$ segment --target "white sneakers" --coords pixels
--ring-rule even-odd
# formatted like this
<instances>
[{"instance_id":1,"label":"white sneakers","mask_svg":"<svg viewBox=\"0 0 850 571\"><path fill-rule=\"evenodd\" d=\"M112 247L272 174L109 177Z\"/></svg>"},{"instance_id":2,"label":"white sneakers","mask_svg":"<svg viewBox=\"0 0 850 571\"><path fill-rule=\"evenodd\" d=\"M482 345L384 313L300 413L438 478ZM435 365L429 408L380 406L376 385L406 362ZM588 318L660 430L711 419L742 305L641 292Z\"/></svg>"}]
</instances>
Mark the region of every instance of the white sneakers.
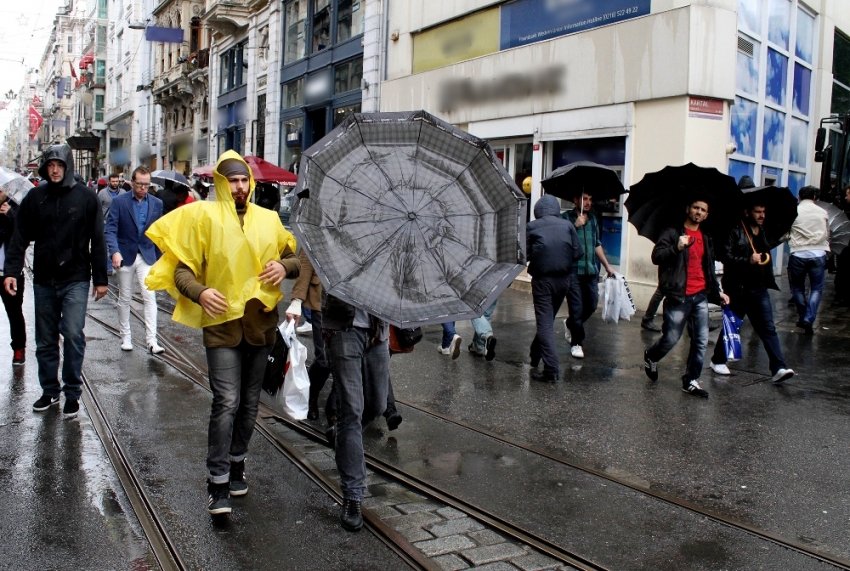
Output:
<instances>
[{"instance_id":1,"label":"white sneakers","mask_svg":"<svg viewBox=\"0 0 850 571\"><path fill-rule=\"evenodd\" d=\"M710 367L715 374L721 375L728 376L732 374L730 370L726 364L716 364L710 361Z\"/></svg>"},{"instance_id":2,"label":"white sneakers","mask_svg":"<svg viewBox=\"0 0 850 571\"><path fill-rule=\"evenodd\" d=\"M155 341L149 344L149 352L154 355L161 354L165 352L165 349L160 346Z\"/></svg>"},{"instance_id":3,"label":"white sneakers","mask_svg":"<svg viewBox=\"0 0 850 571\"><path fill-rule=\"evenodd\" d=\"M792 369L784 368L785 369L780 369L772 376L771 381L776 384L780 383L793 377L795 373Z\"/></svg>"},{"instance_id":4,"label":"white sneakers","mask_svg":"<svg viewBox=\"0 0 850 571\"><path fill-rule=\"evenodd\" d=\"M582 346L578 345L573 345L570 350L572 358L573 357L579 359L583 359L584 357Z\"/></svg>"},{"instance_id":5,"label":"white sneakers","mask_svg":"<svg viewBox=\"0 0 850 571\"><path fill-rule=\"evenodd\" d=\"M127 336L129 337L124 337L122 340L121 349L124 351L131 351L133 350L133 346L132 342L131 337Z\"/></svg>"},{"instance_id":6,"label":"white sneakers","mask_svg":"<svg viewBox=\"0 0 850 571\"><path fill-rule=\"evenodd\" d=\"M297 327L296 328L295 330L297 334L307 334L312 332L313 328L312 329L312 324L310 322L306 322L302 325Z\"/></svg>"},{"instance_id":7,"label":"white sneakers","mask_svg":"<svg viewBox=\"0 0 850 571\"><path fill-rule=\"evenodd\" d=\"M461 336L455 334L448 348L444 348L440 345L437 346L437 350L444 355L450 355L453 360L458 358L460 351L460 345L462 340Z\"/></svg>"},{"instance_id":8,"label":"white sneakers","mask_svg":"<svg viewBox=\"0 0 850 571\"><path fill-rule=\"evenodd\" d=\"M158 345L158 344L155 340L148 343L148 349L150 353L156 355L164 353L165 349ZM132 339L129 335L122 338L121 350L126 351L132 351L134 347L133 346Z\"/></svg>"},{"instance_id":9,"label":"white sneakers","mask_svg":"<svg viewBox=\"0 0 850 571\"><path fill-rule=\"evenodd\" d=\"M564 320L565 332L565 338L567 343L571 345L571 336L570 331L567 325L568 320L566 319Z\"/></svg>"}]
</instances>

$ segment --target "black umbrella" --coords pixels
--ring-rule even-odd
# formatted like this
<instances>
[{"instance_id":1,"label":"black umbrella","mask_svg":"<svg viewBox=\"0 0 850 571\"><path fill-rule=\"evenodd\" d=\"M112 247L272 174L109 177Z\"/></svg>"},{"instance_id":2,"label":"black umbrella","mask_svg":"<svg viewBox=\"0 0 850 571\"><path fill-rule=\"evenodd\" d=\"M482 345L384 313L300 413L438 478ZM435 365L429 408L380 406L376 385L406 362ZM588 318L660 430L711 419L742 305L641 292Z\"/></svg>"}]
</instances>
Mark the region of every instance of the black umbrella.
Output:
<instances>
[{"instance_id":1,"label":"black umbrella","mask_svg":"<svg viewBox=\"0 0 850 571\"><path fill-rule=\"evenodd\" d=\"M354 114L303 154L291 219L291 228L310 259L327 292L390 323L404 328L479 317L525 267L526 196L514 183L486 141L477 138L423 111L396 113Z\"/></svg>"},{"instance_id":2,"label":"black umbrella","mask_svg":"<svg viewBox=\"0 0 850 571\"><path fill-rule=\"evenodd\" d=\"M189 188L190 186L188 179L182 174L172 170L159 170L151 173L151 181L156 184L164 187L166 181L171 181L176 184L180 184Z\"/></svg>"},{"instance_id":3,"label":"black umbrella","mask_svg":"<svg viewBox=\"0 0 850 571\"><path fill-rule=\"evenodd\" d=\"M641 181L631 186L625 205L629 214L629 221L637 229L639 234L655 242L666 229L672 227L681 228L686 215L685 210L694 198L706 200L709 205L709 216L701 226L702 230L711 234L715 241L722 240L727 232L740 221L743 207L743 194L732 177L724 174L714 168L702 167L690 163L680 166L669 166L659 171L646 174Z\"/></svg>"},{"instance_id":4,"label":"black umbrella","mask_svg":"<svg viewBox=\"0 0 850 571\"><path fill-rule=\"evenodd\" d=\"M546 193L562 199L572 201L574 197L585 192L593 196L594 201L606 201L619 198L621 194L626 192L616 172L606 166L588 161L578 161L558 168L542 181L542 185Z\"/></svg>"},{"instance_id":5,"label":"black umbrella","mask_svg":"<svg viewBox=\"0 0 850 571\"><path fill-rule=\"evenodd\" d=\"M789 232L792 225L797 216L797 201L788 187L764 186L763 187L743 188L744 198L744 207L750 207L756 205L764 206L766 210L765 220L763 227L768 244L772 248L776 247L784 235Z\"/></svg>"},{"instance_id":6,"label":"black umbrella","mask_svg":"<svg viewBox=\"0 0 850 571\"><path fill-rule=\"evenodd\" d=\"M850 244L850 220L845 212L840 208L830 203L822 201L817 201L816 204L825 210L828 215L828 223L830 232L829 243L831 251L836 254L840 254L844 248Z\"/></svg>"}]
</instances>

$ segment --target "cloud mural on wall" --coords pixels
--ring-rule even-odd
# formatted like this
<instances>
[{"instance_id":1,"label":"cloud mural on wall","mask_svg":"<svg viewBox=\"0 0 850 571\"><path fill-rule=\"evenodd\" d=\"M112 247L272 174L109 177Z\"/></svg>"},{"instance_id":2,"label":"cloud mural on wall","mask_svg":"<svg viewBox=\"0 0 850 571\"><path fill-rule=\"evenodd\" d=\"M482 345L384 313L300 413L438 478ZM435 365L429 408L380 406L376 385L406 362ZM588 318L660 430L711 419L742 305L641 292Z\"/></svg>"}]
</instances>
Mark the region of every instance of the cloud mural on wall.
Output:
<instances>
[{"instance_id":1,"label":"cloud mural on wall","mask_svg":"<svg viewBox=\"0 0 850 571\"><path fill-rule=\"evenodd\" d=\"M737 148L738 153L748 156L755 157L756 124L758 108L756 104L742 98L737 97L731 111L731 136Z\"/></svg>"},{"instance_id":2,"label":"cloud mural on wall","mask_svg":"<svg viewBox=\"0 0 850 571\"><path fill-rule=\"evenodd\" d=\"M789 142L790 164L805 168L807 161L807 141L808 123L799 119L792 118L791 121Z\"/></svg>"},{"instance_id":3,"label":"cloud mural on wall","mask_svg":"<svg viewBox=\"0 0 850 571\"><path fill-rule=\"evenodd\" d=\"M786 96L787 64L788 62L787 58L776 51L768 48L766 86L766 100L784 107Z\"/></svg>"},{"instance_id":4,"label":"cloud mural on wall","mask_svg":"<svg viewBox=\"0 0 850 571\"><path fill-rule=\"evenodd\" d=\"M761 0L738 0L738 17L739 27L750 31L757 34L761 34Z\"/></svg>"},{"instance_id":5,"label":"cloud mural on wall","mask_svg":"<svg viewBox=\"0 0 850 571\"><path fill-rule=\"evenodd\" d=\"M798 9L797 16L797 31L795 45L795 50L796 56L811 64L813 55L814 26L815 22L814 18L810 15L802 10Z\"/></svg>"},{"instance_id":6,"label":"cloud mural on wall","mask_svg":"<svg viewBox=\"0 0 850 571\"><path fill-rule=\"evenodd\" d=\"M769 5L768 28L768 40L782 47L787 50L789 48L791 0L770 0Z\"/></svg>"},{"instance_id":7,"label":"cloud mural on wall","mask_svg":"<svg viewBox=\"0 0 850 571\"><path fill-rule=\"evenodd\" d=\"M784 138L785 114L766 107L764 111L763 148L762 159L775 162L782 162L784 146Z\"/></svg>"},{"instance_id":8,"label":"cloud mural on wall","mask_svg":"<svg viewBox=\"0 0 850 571\"><path fill-rule=\"evenodd\" d=\"M739 90L754 96L758 96L758 81L759 77L758 70L758 63L756 59L738 51L737 54L736 77L736 85ZM757 43L754 52L758 54L758 45Z\"/></svg>"}]
</instances>

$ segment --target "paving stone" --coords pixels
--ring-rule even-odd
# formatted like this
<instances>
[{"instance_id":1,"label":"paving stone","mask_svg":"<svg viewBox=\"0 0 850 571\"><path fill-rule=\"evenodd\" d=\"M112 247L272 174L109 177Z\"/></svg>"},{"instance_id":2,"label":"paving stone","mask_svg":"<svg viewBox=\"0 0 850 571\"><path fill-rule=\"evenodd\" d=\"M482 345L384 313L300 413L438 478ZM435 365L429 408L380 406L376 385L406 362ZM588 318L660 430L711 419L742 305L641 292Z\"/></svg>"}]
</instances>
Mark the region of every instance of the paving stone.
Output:
<instances>
[{"instance_id":1,"label":"paving stone","mask_svg":"<svg viewBox=\"0 0 850 571\"><path fill-rule=\"evenodd\" d=\"M560 569L561 563L558 561L538 552L534 552L529 555L513 559L510 561L523 571L542 571L556 569Z\"/></svg>"},{"instance_id":2,"label":"paving stone","mask_svg":"<svg viewBox=\"0 0 850 571\"><path fill-rule=\"evenodd\" d=\"M470 571L517 571L517 568L510 564L503 561L500 561L492 563L483 565L470 568Z\"/></svg>"},{"instance_id":3,"label":"paving stone","mask_svg":"<svg viewBox=\"0 0 850 571\"><path fill-rule=\"evenodd\" d=\"M441 517L433 513L427 512L421 512L414 514L406 515L388 518L384 519L385 522L396 530L412 527L425 527L432 524L443 521Z\"/></svg>"},{"instance_id":4,"label":"paving stone","mask_svg":"<svg viewBox=\"0 0 850 571\"><path fill-rule=\"evenodd\" d=\"M492 545L505 542L506 540L503 536L489 529L483 529L485 530L472 532L467 534L482 546Z\"/></svg>"},{"instance_id":5,"label":"paving stone","mask_svg":"<svg viewBox=\"0 0 850 571\"><path fill-rule=\"evenodd\" d=\"M386 479L376 474L372 473L367 474L366 482L367 486L383 484L387 483Z\"/></svg>"},{"instance_id":6,"label":"paving stone","mask_svg":"<svg viewBox=\"0 0 850 571\"><path fill-rule=\"evenodd\" d=\"M432 525L428 530L436 536L441 537L474 531L483 530L484 526L472 518L466 517L464 518L454 519L447 522Z\"/></svg>"},{"instance_id":7,"label":"paving stone","mask_svg":"<svg viewBox=\"0 0 850 571\"><path fill-rule=\"evenodd\" d=\"M365 502L363 505L373 513L377 517L380 519L395 517L401 515L400 512L391 506L378 504L373 507L367 506L366 507Z\"/></svg>"},{"instance_id":8,"label":"paving stone","mask_svg":"<svg viewBox=\"0 0 850 571\"><path fill-rule=\"evenodd\" d=\"M460 552L462 556L474 565L482 565L488 563L505 560L510 558L522 556L526 554L525 550L515 544L509 543L503 543L494 545L474 548Z\"/></svg>"},{"instance_id":9,"label":"paving stone","mask_svg":"<svg viewBox=\"0 0 850 571\"><path fill-rule=\"evenodd\" d=\"M412 527L398 530L400 534L404 536L408 541L413 542L417 542L427 540L434 539L434 536L420 527Z\"/></svg>"},{"instance_id":10,"label":"paving stone","mask_svg":"<svg viewBox=\"0 0 850 571\"><path fill-rule=\"evenodd\" d=\"M458 535L455 536L443 537L432 540L414 543L414 546L420 550L425 555L429 557L455 552L474 547L474 542L466 536Z\"/></svg>"},{"instance_id":11,"label":"paving stone","mask_svg":"<svg viewBox=\"0 0 850 571\"><path fill-rule=\"evenodd\" d=\"M438 514L447 519L456 519L466 517L465 513L454 508L448 506L437 510Z\"/></svg>"},{"instance_id":12,"label":"paving stone","mask_svg":"<svg viewBox=\"0 0 850 571\"><path fill-rule=\"evenodd\" d=\"M411 514L426 511L432 511L437 510L440 506L440 504L424 501L426 502L420 502L401 504L395 506L400 512L407 514Z\"/></svg>"},{"instance_id":13,"label":"paving stone","mask_svg":"<svg viewBox=\"0 0 850 571\"><path fill-rule=\"evenodd\" d=\"M468 569L469 565L462 559L456 555L452 554L447 554L432 559L432 561L438 565L443 571L458 571Z\"/></svg>"}]
</instances>

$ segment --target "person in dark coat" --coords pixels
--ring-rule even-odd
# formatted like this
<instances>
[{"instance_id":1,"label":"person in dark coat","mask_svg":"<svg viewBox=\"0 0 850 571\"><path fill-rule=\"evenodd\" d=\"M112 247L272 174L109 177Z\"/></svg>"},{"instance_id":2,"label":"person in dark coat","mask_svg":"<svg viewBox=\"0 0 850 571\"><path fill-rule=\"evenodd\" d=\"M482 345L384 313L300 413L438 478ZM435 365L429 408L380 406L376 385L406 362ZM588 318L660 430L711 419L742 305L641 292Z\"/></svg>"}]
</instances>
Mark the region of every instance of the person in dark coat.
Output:
<instances>
[{"instance_id":1,"label":"person in dark coat","mask_svg":"<svg viewBox=\"0 0 850 571\"><path fill-rule=\"evenodd\" d=\"M769 289L780 291L774 278L769 251L778 244L769 244L762 226L766 216L766 205L753 203L745 212L745 217L741 224L730 232L721 252L721 260L724 265L723 288L733 301L729 307L738 317L748 316L767 353L773 383L780 383L792 377L795 372L786 366L774 324L773 310L768 292ZM727 357L721 329L710 364L711 368L717 375L732 375L727 365Z\"/></svg>"},{"instance_id":2,"label":"person in dark coat","mask_svg":"<svg viewBox=\"0 0 850 571\"><path fill-rule=\"evenodd\" d=\"M18 295L10 295L4 288L0 288L0 295L10 324L11 346L13 353L12 366L19 366L25 364L25 349L27 340L25 320L22 310L24 287L24 277L22 273L17 276L18 290ZM4 258L12 239L18 207L16 203L8 198L4 193L0 191L0 233L0 261Z\"/></svg>"},{"instance_id":3,"label":"person in dark coat","mask_svg":"<svg viewBox=\"0 0 850 571\"><path fill-rule=\"evenodd\" d=\"M555 382L559 381L559 367L554 332L554 320L569 290L570 276L573 266L584 254L574 225L560 216L560 206L555 196L545 195L534 206L535 220L528 224L526 230L526 251L529 262L527 273L532 277L532 291L537 331L530 349L532 371L531 378L538 381ZM544 366L543 373L536 370L542 359Z\"/></svg>"},{"instance_id":4,"label":"person in dark coat","mask_svg":"<svg viewBox=\"0 0 850 571\"><path fill-rule=\"evenodd\" d=\"M165 180L163 186L158 189L156 193L157 198L162 201L163 207L163 215L165 215L177 208L179 200L175 188L175 183L170 180Z\"/></svg>"},{"instance_id":5,"label":"person in dark coat","mask_svg":"<svg viewBox=\"0 0 850 571\"><path fill-rule=\"evenodd\" d=\"M708 302L728 304L730 299L722 291L714 270L715 257L711 236L699 229L701 224L709 215L709 203L704 199L697 197L685 208L686 218L681 226L669 228L662 233L652 252L652 262L659 267L659 287L664 295L662 335L644 355L645 374L653 381L658 380L658 363L679 341L686 325L691 339L686 371L682 378L682 391L695 396L708 397L708 392L701 388L698 381L702 371L709 330Z\"/></svg>"},{"instance_id":6,"label":"person in dark coat","mask_svg":"<svg viewBox=\"0 0 850 571\"><path fill-rule=\"evenodd\" d=\"M277 212L280 210L281 202L280 192L279 188L269 183L259 183L257 186L256 204L264 208Z\"/></svg>"},{"instance_id":7,"label":"person in dark coat","mask_svg":"<svg viewBox=\"0 0 850 571\"><path fill-rule=\"evenodd\" d=\"M106 255L102 210L96 194L81 183L75 182L72 153L69 145L52 145L44 151L39 173L47 182L30 190L19 209L12 240L7 251L4 267L4 288L9 295L18 295L18 278L23 271L25 250L34 241L33 288L35 307L35 328L37 347L38 374L43 393L33 406L34 411L41 412L58 403L61 391L65 393L64 415L69 418L78 414L82 383L81 372L86 343L84 329L90 280L94 285L93 299L98 300L107 294ZM64 339L64 354L61 386L58 377L60 357L59 344L60 330Z\"/></svg>"}]
</instances>

